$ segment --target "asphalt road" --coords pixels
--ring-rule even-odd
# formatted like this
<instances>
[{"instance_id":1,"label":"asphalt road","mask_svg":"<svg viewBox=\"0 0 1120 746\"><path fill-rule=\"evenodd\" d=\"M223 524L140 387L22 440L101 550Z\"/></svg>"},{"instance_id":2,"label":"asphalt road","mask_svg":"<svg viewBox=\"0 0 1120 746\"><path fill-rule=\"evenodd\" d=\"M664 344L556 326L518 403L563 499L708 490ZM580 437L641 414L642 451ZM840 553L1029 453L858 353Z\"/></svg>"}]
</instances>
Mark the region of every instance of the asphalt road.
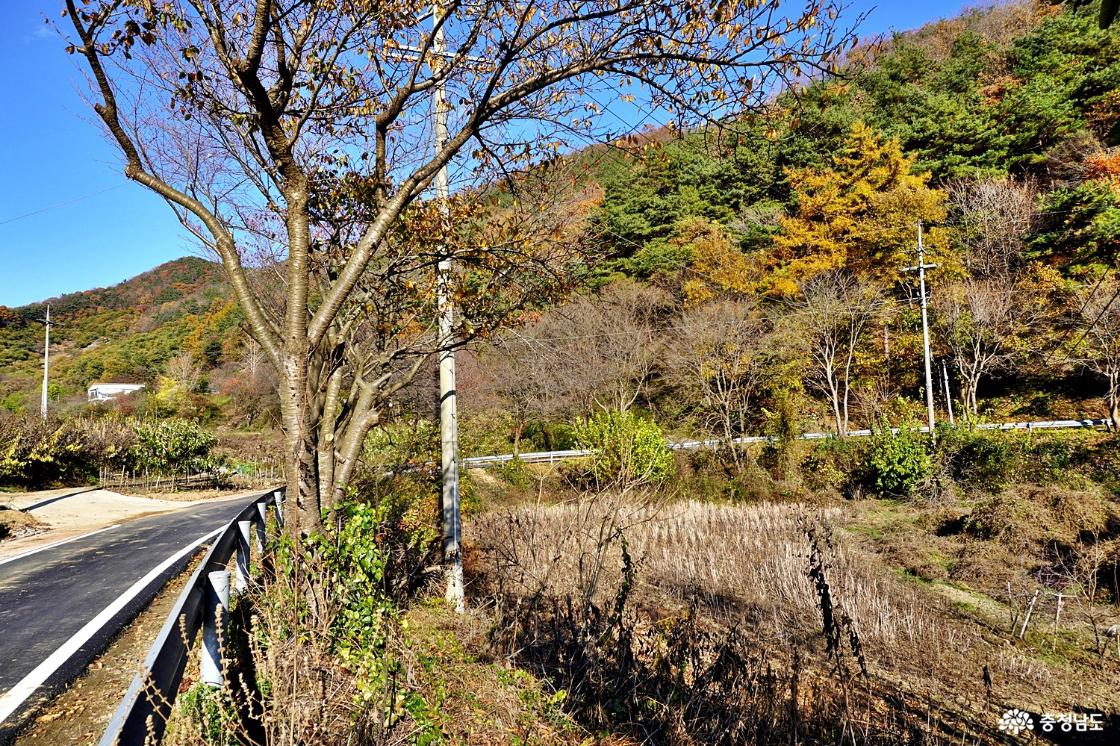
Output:
<instances>
[{"instance_id":1,"label":"asphalt road","mask_svg":"<svg viewBox=\"0 0 1120 746\"><path fill-rule=\"evenodd\" d=\"M0 564L0 743L6 742L33 711L76 676L150 600L170 578L188 564L194 552L184 554L147 583L136 597L122 605L118 599L154 570L188 546L229 522L253 497L187 507L177 511L135 519L67 543ZM105 626L75 646L97 617L108 615ZM5 712L35 683L34 691L5 719ZM62 665L44 676L56 660Z\"/></svg>"}]
</instances>

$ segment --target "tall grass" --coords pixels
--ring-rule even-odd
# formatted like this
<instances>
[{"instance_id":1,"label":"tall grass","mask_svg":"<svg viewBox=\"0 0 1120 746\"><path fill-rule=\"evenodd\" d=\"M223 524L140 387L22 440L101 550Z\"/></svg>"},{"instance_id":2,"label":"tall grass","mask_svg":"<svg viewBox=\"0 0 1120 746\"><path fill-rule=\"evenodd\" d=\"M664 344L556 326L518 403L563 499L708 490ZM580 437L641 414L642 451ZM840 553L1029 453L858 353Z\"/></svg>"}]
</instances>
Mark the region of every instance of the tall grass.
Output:
<instances>
[{"instance_id":1,"label":"tall grass","mask_svg":"<svg viewBox=\"0 0 1120 746\"><path fill-rule=\"evenodd\" d=\"M660 504L643 495L603 493L555 505L538 505L482 516L472 525L476 589L496 610L495 640L515 660L567 691L573 714L592 728L621 729L651 743L986 743L995 738L979 688L979 664L972 672L971 637L912 584L895 577L828 529L840 511L785 505L733 506L691 502ZM989 656L997 676L1029 675L1022 656ZM938 691L937 680L959 681L957 693Z\"/></svg>"}]
</instances>

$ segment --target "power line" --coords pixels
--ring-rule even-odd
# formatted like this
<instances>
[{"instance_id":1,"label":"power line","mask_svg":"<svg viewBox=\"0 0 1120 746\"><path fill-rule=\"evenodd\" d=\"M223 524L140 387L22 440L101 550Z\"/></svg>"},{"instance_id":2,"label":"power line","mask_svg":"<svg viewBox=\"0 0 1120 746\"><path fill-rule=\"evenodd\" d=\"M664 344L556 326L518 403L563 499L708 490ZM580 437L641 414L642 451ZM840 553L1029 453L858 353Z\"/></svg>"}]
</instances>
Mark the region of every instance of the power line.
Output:
<instances>
[{"instance_id":1,"label":"power line","mask_svg":"<svg viewBox=\"0 0 1120 746\"><path fill-rule=\"evenodd\" d=\"M67 206L123 187L126 184L118 184L87 194L71 198L65 201L45 206L29 212L9 218L0 221L0 225L5 225L30 217Z\"/></svg>"}]
</instances>

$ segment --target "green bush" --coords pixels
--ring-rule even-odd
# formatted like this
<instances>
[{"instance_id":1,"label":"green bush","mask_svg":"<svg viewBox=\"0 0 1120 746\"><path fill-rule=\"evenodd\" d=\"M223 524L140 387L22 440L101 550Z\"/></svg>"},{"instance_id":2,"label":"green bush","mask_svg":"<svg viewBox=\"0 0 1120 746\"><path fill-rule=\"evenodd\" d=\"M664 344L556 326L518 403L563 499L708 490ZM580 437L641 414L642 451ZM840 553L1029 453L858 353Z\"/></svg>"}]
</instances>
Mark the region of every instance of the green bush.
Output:
<instances>
[{"instance_id":1,"label":"green bush","mask_svg":"<svg viewBox=\"0 0 1120 746\"><path fill-rule=\"evenodd\" d=\"M870 437L864 463L865 485L881 495L904 496L911 494L914 488L932 473L932 463L926 443L926 436L915 429L902 428L895 434L887 426Z\"/></svg>"},{"instance_id":2,"label":"green bush","mask_svg":"<svg viewBox=\"0 0 1120 746\"><path fill-rule=\"evenodd\" d=\"M393 498L368 502L351 499L339 506L335 532L309 537L307 556L323 577L329 579L330 603L336 610L330 625L330 646L342 664L356 675L360 698L368 702L378 698L391 683L397 663L386 651L386 645L397 623L397 608L419 587L426 568L434 562L438 536L424 502L395 491ZM294 572L286 562L283 567Z\"/></svg>"},{"instance_id":3,"label":"green bush","mask_svg":"<svg viewBox=\"0 0 1120 746\"><path fill-rule=\"evenodd\" d=\"M866 443L854 438L829 438L813 441L800 466L800 470L807 487L812 490L833 490L844 492L853 484L853 475L858 475L866 457L865 452Z\"/></svg>"},{"instance_id":4,"label":"green bush","mask_svg":"<svg viewBox=\"0 0 1120 746\"><path fill-rule=\"evenodd\" d=\"M497 464L492 470L494 473L511 486L523 488L528 487L535 482L533 474L522 460L519 458Z\"/></svg>"},{"instance_id":5,"label":"green bush","mask_svg":"<svg viewBox=\"0 0 1120 746\"><path fill-rule=\"evenodd\" d=\"M1073 432L1052 432L1040 437L1036 435L1030 451L1028 462L1029 468L1023 471L1034 481L1041 483L1053 483L1085 489L1097 480L1097 476L1091 478L1081 470L1096 471L1102 466L1099 449L1094 449L1088 439L1095 437L1091 432Z\"/></svg>"},{"instance_id":6,"label":"green bush","mask_svg":"<svg viewBox=\"0 0 1120 746\"><path fill-rule=\"evenodd\" d=\"M537 448L544 450L569 450L577 447L576 441L572 427L566 423L558 422L532 422L527 424L522 436L522 452Z\"/></svg>"},{"instance_id":7,"label":"green bush","mask_svg":"<svg viewBox=\"0 0 1120 746\"><path fill-rule=\"evenodd\" d=\"M511 449L511 437L514 427L513 418L506 412L494 412L476 414L460 414L458 437L461 456L467 457L508 453Z\"/></svg>"},{"instance_id":8,"label":"green bush","mask_svg":"<svg viewBox=\"0 0 1120 746\"><path fill-rule=\"evenodd\" d=\"M196 472L209 470L220 464L212 457L212 451L217 442L217 438L197 424L188 420L174 418L160 421L138 421L135 426L136 441L129 450L130 467L133 471L164 474Z\"/></svg>"},{"instance_id":9,"label":"green bush","mask_svg":"<svg viewBox=\"0 0 1120 746\"><path fill-rule=\"evenodd\" d=\"M763 449L763 460L769 467L774 478L780 480L788 480L795 476L798 466L798 441L804 426L799 416L799 402L795 394L789 391L783 390L776 393L772 402L772 409L765 410L766 418L765 432L770 437Z\"/></svg>"},{"instance_id":10,"label":"green bush","mask_svg":"<svg viewBox=\"0 0 1120 746\"><path fill-rule=\"evenodd\" d=\"M1019 451L1013 435L999 432L984 434L964 429L950 428L940 428L938 434L937 455L951 478L959 485L997 492L1005 486L1011 474L1015 472Z\"/></svg>"},{"instance_id":11,"label":"green bush","mask_svg":"<svg viewBox=\"0 0 1120 746\"><path fill-rule=\"evenodd\" d=\"M607 411L598 413L587 419L578 421L573 428L578 447L596 451L588 475L601 483L659 483L676 474L676 466L672 453L659 426L653 421L640 418L632 412Z\"/></svg>"},{"instance_id":12,"label":"green bush","mask_svg":"<svg viewBox=\"0 0 1120 746\"><path fill-rule=\"evenodd\" d=\"M392 422L371 429L365 439L362 462L364 466L377 474L409 466L420 466L427 463L440 463L440 435L438 425L428 420L420 420Z\"/></svg>"}]
</instances>

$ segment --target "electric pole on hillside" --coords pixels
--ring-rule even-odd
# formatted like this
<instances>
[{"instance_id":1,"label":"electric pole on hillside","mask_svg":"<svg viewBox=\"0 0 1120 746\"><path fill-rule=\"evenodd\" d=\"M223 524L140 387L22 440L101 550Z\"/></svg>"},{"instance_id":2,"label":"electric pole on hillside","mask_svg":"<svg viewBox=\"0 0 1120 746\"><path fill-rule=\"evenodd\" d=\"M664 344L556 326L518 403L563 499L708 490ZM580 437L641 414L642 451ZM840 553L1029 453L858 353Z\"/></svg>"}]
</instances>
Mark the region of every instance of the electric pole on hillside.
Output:
<instances>
[{"instance_id":1,"label":"electric pole on hillside","mask_svg":"<svg viewBox=\"0 0 1120 746\"><path fill-rule=\"evenodd\" d=\"M918 232L918 266L903 268L904 272L918 271L923 339L925 378L925 387L927 404L928 424L931 442L936 442L934 400L930 338L929 333L927 303L928 302L925 277L926 270L936 268L937 264L926 264L924 258L923 227L920 221L917 226Z\"/></svg>"},{"instance_id":2,"label":"electric pole on hillside","mask_svg":"<svg viewBox=\"0 0 1120 746\"><path fill-rule=\"evenodd\" d=\"M50 305L48 304L46 310L45 318L35 320L45 325L44 361L40 412L43 419L47 419L48 409L49 377L49 358L50 332L52 324L50 316Z\"/></svg>"},{"instance_id":3,"label":"electric pole on hillside","mask_svg":"<svg viewBox=\"0 0 1120 746\"><path fill-rule=\"evenodd\" d=\"M450 256L445 256L438 264L438 292L439 336L444 345L439 354L440 423L441 443L443 552L447 575L446 601L460 614L465 608L462 558L460 542L461 530L459 477L459 459L457 439L457 401L455 355L452 343L454 312L452 293L452 269ZM433 57L430 67L436 79L432 97L434 149L438 155L447 142L447 123L448 113L445 82L441 69L444 59L444 34L442 13L438 3L433 8L433 37L431 46ZM438 171L434 180L437 200L443 224L444 250L448 250L447 237L450 228L449 185L448 167L445 163Z\"/></svg>"}]
</instances>

